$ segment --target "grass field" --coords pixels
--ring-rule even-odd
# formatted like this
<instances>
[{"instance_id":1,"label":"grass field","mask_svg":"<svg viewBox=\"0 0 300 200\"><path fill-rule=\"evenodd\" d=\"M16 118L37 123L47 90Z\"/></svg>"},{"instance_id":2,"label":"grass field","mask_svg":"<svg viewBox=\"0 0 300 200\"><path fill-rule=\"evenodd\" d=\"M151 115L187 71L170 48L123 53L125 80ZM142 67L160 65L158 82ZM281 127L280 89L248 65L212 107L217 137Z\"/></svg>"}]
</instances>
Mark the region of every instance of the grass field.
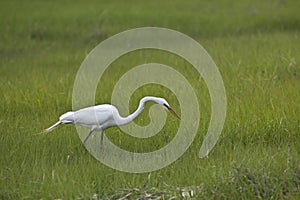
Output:
<instances>
[{"instance_id":1,"label":"grass field","mask_svg":"<svg viewBox=\"0 0 300 200\"><path fill-rule=\"evenodd\" d=\"M214 0L208 2L184 1L70 1L0 1L0 153L0 199L118 199L127 195L129 199L146 199L147 194L160 199L184 198L187 194L197 199L300 199L300 31L300 1L287 0L241 1ZM133 53L114 62L103 78L104 84L99 84L96 99L96 103L106 103L110 101L112 87L122 73L138 64L150 62L160 62L174 67L188 78L196 91L200 106L201 116L200 127L195 140L183 156L166 168L151 173L133 174L116 171L100 163L89 154L82 144L74 127L66 126L58 129L49 135L33 136L55 122L62 113L72 109L72 91L76 73L85 57L98 43L115 34L128 29L146 26L165 27L179 31L190 36L202 44L216 62L224 81L228 102L226 122L220 139L208 158L198 159L198 153L200 145L207 130L210 117L210 99L205 83L198 85L198 77L194 76L194 71L185 61L173 55L151 50ZM148 140L136 139L122 134L117 127L105 131L109 138L119 146L130 151L143 152L152 151L167 144L175 135L164 136L163 132ZM133 112L140 97L151 94L168 98L173 95L168 89L154 85L146 85L134 94L130 105ZM164 130L175 133L179 122L170 117ZM149 119L146 111L135 122L140 124L148 123ZM175 97L169 100L170 105L179 105Z\"/></svg>"}]
</instances>

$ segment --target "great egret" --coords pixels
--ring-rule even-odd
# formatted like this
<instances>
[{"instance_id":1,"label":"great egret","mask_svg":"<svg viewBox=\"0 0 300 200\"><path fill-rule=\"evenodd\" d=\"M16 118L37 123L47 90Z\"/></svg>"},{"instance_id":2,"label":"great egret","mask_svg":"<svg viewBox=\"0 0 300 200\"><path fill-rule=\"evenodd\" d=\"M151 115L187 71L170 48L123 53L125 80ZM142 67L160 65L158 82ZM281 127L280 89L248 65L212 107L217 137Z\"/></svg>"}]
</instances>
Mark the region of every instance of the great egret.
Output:
<instances>
[{"instance_id":1,"label":"great egret","mask_svg":"<svg viewBox=\"0 0 300 200\"><path fill-rule=\"evenodd\" d=\"M94 131L101 131L101 145L103 140L103 134L104 130L113 126L119 126L124 125L132 121L143 111L145 103L149 101L152 101L160 105L164 108L169 111L175 116L179 119L181 119L172 108L171 108L166 100L158 97L146 96L140 100L139 106L135 112L126 117L122 117L115 106L107 104L99 105L85 108L72 112L68 112L60 116L59 121L50 127L44 130L43 134L44 133L50 132L62 124L70 124L75 126L77 125L85 127L91 130L90 131L85 139L83 143L85 143L90 136Z\"/></svg>"}]
</instances>

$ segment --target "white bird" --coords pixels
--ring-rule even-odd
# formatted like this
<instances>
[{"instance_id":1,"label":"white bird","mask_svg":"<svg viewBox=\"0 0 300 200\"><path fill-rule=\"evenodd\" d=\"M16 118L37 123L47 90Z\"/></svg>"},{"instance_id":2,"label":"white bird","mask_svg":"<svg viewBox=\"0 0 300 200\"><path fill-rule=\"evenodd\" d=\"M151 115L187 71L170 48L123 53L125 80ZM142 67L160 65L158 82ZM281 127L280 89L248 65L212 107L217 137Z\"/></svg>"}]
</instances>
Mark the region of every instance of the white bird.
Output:
<instances>
[{"instance_id":1,"label":"white bird","mask_svg":"<svg viewBox=\"0 0 300 200\"><path fill-rule=\"evenodd\" d=\"M44 130L43 133L49 132L53 130L62 124L70 124L75 126L77 125L85 127L91 130L90 131L85 139L83 143L85 143L90 136L94 131L101 131L101 145L103 140L103 133L105 129L115 126L121 126L131 122L143 111L145 103L149 101L152 101L160 105L164 108L169 111L179 119L181 119L172 108L171 108L166 100L158 97L146 96L140 100L139 106L135 112L126 117L122 117L115 106L107 104L93 106L81 109L76 111L68 112L64 114L59 117L59 121L50 127Z\"/></svg>"}]
</instances>

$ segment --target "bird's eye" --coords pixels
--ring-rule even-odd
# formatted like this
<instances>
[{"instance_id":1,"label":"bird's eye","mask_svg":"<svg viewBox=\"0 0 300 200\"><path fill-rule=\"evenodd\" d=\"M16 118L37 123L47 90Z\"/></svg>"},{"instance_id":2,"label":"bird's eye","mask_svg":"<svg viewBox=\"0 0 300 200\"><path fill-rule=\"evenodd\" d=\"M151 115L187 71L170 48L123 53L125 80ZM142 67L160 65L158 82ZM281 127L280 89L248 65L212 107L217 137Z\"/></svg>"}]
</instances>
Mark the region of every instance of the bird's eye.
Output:
<instances>
[{"instance_id":1,"label":"bird's eye","mask_svg":"<svg viewBox=\"0 0 300 200\"><path fill-rule=\"evenodd\" d=\"M169 108L169 106L164 103L163 102L163 106L167 108L168 110Z\"/></svg>"}]
</instances>

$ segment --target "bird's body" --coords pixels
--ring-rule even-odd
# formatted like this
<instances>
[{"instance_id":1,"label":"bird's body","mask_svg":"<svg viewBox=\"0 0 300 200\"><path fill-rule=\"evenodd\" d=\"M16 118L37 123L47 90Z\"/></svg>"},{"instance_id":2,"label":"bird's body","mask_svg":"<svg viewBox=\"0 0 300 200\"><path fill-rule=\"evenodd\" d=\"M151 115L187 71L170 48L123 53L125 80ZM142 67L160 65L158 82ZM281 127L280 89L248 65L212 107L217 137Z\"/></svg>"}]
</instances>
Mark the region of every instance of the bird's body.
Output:
<instances>
[{"instance_id":1,"label":"bird's body","mask_svg":"<svg viewBox=\"0 0 300 200\"><path fill-rule=\"evenodd\" d=\"M150 97L145 97L140 100L140 103L136 111L130 115L126 117L122 117L115 106L107 104L98 105L85 108L75 111L68 112L60 116L59 121L52 126L46 129L44 132L49 132L57 127L62 124L70 124L76 126L78 125L86 128L90 129L90 133L88 135L85 139L84 142L88 139L92 132L100 130L102 133L101 138L101 142L103 138L103 132L104 130L113 126L119 126L124 125L132 121L143 111L145 103L148 101L153 101L159 104L172 113L180 119L180 117L176 114L174 110L170 108L170 107L166 100L162 98L154 97L148 96Z\"/></svg>"},{"instance_id":2,"label":"bird's body","mask_svg":"<svg viewBox=\"0 0 300 200\"><path fill-rule=\"evenodd\" d=\"M112 120L113 116L113 111L114 113L116 109L114 106L105 104L103 105L99 105L85 108L78 110L74 112L68 112L62 115L59 119L62 122L67 124L78 125L82 126L86 128L97 130L109 128L115 124L111 123L115 121Z\"/></svg>"}]
</instances>

